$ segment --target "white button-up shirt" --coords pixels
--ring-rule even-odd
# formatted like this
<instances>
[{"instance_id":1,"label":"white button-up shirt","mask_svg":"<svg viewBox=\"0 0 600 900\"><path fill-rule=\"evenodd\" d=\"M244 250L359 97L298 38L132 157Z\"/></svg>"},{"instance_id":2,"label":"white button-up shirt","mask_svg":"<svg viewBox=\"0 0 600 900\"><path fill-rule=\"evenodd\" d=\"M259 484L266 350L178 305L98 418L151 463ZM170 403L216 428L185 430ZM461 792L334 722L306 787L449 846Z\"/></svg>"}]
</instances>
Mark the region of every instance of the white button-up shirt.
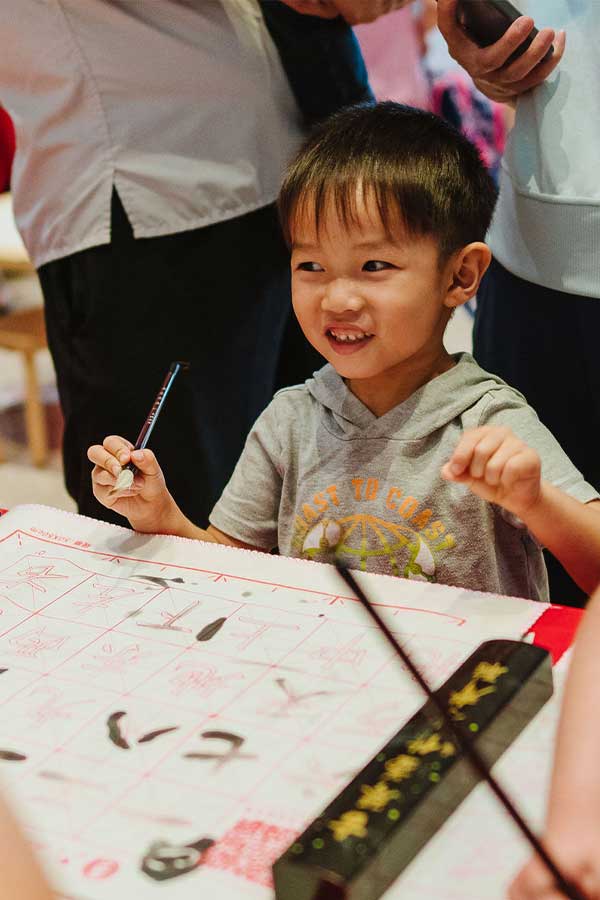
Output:
<instances>
[{"instance_id":1,"label":"white button-up shirt","mask_svg":"<svg viewBox=\"0 0 600 900\"><path fill-rule=\"evenodd\" d=\"M18 147L11 181L17 222L29 254L36 265L110 241L110 209L113 184L120 195L137 238L175 233L235 217L270 203L275 199L283 169L302 137L300 117L275 49L267 32L256 0L0 0L0 101L14 118Z\"/></svg>"}]
</instances>

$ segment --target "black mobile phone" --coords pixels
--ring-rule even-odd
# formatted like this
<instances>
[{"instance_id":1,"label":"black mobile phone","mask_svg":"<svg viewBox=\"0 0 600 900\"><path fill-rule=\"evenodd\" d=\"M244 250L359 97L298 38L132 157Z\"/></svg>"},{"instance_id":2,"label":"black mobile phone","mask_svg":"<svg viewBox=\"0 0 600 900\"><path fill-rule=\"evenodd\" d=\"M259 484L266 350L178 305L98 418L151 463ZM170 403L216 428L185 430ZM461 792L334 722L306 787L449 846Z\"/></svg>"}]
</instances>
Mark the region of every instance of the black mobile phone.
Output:
<instances>
[{"instance_id":1,"label":"black mobile phone","mask_svg":"<svg viewBox=\"0 0 600 900\"><path fill-rule=\"evenodd\" d=\"M508 0L459 0L457 8L457 20L469 36L478 46L483 47L489 46L499 40L513 22L523 14ZM528 36L506 61L507 65L524 53L531 44L538 32L535 26ZM543 58L544 62L552 57L554 49L552 45Z\"/></svg>"}]
</instances>

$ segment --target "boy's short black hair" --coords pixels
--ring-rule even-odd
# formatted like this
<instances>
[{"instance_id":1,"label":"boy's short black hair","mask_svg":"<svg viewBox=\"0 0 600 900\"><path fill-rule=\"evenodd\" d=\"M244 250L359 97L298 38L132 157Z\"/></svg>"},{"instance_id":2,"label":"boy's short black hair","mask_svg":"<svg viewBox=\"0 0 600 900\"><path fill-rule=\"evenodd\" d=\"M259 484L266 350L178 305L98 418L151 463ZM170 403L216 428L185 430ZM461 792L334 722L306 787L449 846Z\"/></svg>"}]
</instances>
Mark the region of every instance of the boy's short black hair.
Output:
<instances>
[{"instance_id":1,"label":"boy's short black hair","mask_svg":"<svg viewBox=\"0 0 600 900\"><path fill-rule=\"evenodd\" d=\"M496 188L474 145L453 127L434 114L392 102L346 108L318 126L304 144L287 171L278 200L279 214L286 241L291 246L294 217L299 213L313 215L318 229L326 203L332 201L342 222L347 226L357 220L357 187L361 186L366 195L374 198L386 231L392 235L399 224L412 236L434 236L439 242L441 258L445 259L466 244L485 239L496 201Z\"/></svg>"}]
</instances>

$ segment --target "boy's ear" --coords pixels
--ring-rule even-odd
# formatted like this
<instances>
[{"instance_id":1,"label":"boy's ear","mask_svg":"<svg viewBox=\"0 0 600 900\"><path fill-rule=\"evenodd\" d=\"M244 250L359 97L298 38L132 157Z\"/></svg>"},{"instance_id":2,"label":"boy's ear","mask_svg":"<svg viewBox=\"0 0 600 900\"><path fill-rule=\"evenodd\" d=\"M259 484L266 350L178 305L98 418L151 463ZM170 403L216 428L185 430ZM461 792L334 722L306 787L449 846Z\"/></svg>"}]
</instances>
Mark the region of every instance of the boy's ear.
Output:
<instances>
[{"instance_id":1,"label":"boy's ear","mask_svg":"<svg viewBox=\"0 0 600 900\"><path fill-rule=\"evenodd\" d=\"M491 250L484 242L472 242L453 255L449 264L447 293L443 304L450 308L455 308L463 304L476 294L481 280L491 261Z\"/></svg>"}]
</instances>

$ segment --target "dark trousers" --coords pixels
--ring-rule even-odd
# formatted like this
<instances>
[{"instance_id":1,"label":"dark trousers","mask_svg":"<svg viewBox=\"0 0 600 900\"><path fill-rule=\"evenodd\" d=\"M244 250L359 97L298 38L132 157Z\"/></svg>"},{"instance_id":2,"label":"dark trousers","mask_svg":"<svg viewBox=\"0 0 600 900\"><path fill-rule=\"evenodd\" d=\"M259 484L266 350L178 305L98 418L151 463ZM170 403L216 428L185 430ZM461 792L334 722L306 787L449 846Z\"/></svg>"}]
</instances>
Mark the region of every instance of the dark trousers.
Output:
<instances>
[{"instance_id":1,"label":"dark trousers","mask_svg":"<svg viewBox=\"0 0 600 900\"><path fill-rule=\"evenodd\" d=\"M525 281L510 273L494 260L478 291L474 338L474 355L482 367L498 375L522 392L588 482L600 491L600 455L598 448L600 433L600 369L598 347L600 332L600 300L551 290ZM547 553L551 597L555 602L582 606L586 598L553 558Z\"/></svg>"},{"instance_id":2,"label":"dark trousers","mask_svg":"<svg viewBox=\"0 0 600 900\"><path fill-rule=\"evenodd\" d=\"M375 98L370 89L367 71L358 41L350 25L340 16L334 19L327 19L298 13L279 0L260 0L263 17L279 53L284 70L306 124L310 126L349 105L374 102Z\"/></svg>"},{"instance_id":3,"label":"dark trousers","mask_svg":"<svg viewBox=\"0 0 600 900\"><path fill-rule=\"evenodd\" d=\"M49 344L54 361L65 422L63 455L67 488L83 515L128 524L99 504L92 495L87 447L117 433L134 441L172 360L190 360L192 370L178 376L148 446L156 452L172 494L187 515L202 526L231 474L249 429L279 386L302 381L324 362L306 341L291 314L288 253L280 235L274 209L270 206L226 222L165 237L136 240L116 191L112 195L112 242L44 265L39 271L45 302Z\"/></svg>"}]
</instances>

